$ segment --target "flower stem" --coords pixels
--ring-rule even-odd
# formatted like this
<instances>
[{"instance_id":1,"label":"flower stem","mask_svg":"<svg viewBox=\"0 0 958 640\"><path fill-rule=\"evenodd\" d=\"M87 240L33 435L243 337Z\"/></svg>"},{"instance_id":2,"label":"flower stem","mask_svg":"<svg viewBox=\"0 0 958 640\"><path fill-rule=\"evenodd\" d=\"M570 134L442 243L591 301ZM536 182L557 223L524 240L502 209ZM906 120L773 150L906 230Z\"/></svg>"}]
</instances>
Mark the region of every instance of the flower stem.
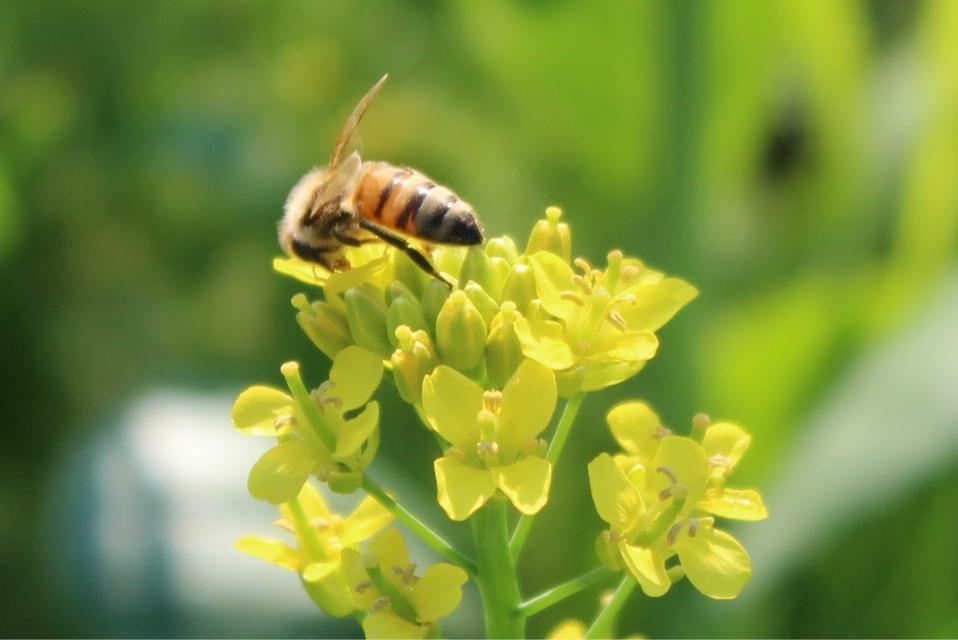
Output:
<instances>
[{"instance_id":1,"label":"flower stem","mask_svg":"<svg viewBox=\"0 0 958 640\"><path fill-rule=\"evenodd\" d=\"M477 571L476 563L457 549L386 493L384 489L368 476L363 475L362 488L371 496L394 515L394 517L438 553L451 562L463 568L471 574L475 575Z\"/></svg>"},{"instance_id":2,"label":"flower stem","mask_svg":"<svg viewBox=\"0 0 958 640\"><path fill-rule=\"evenodd\" d=\"M523 615L530 617L579 592L598 583L613 574L603 566L599 566L579 576L545 591L522 603L519 607L519 612Z\"/></svg>"},{"instance_id":3,"label":"flower stem","mask_svg":"<svg viewBox=\"0 0 958 640\"><path fill-rule=\"evenodd\" d=\"M476 578L484 606L487 638L524 638L526 616L519 610L520 596L514 564L509 548L507 503L488 503L477 515L477 545L480 549L479 562L479 572Z\"/></svg>"},{"instance_id":4,"label":"flower stem","mask_svg":"<svg viewBox=\"0 0 958 640\"><path fill-rule=\"evenodd\" d=\"M582 392L571 397L567 401L547 452L546 459L552 466L554 470L571 430L586 394ZM519 519L509 544L510 551L514 561L518 559L534 521L533 517L522 514Z\"/></svg>"},{"instance_id":5,"label":"flower stem","mask_svg":"<svg viewBox=\"0 0 958 640\"><path fill-rule=\"evenodd\" d=\"M613 628L621 610L637 583L630 574L626 573L608 604L597 616L587 631L585 638L588 639L612 637Z\"/></svg>"},{"instance_id":6,"label":"flower stem","mask_svg":"<svg viewBox=\"0 0 958 640\"><path fill-rule=\"evenodd\" d=\"M325 551L320 541L315 528L311 526L307 517L297 496L287 503L294 522L296 533L310 557L314 561L320 562L329 560L328 554Z\"/></svg>"}]
</instances>

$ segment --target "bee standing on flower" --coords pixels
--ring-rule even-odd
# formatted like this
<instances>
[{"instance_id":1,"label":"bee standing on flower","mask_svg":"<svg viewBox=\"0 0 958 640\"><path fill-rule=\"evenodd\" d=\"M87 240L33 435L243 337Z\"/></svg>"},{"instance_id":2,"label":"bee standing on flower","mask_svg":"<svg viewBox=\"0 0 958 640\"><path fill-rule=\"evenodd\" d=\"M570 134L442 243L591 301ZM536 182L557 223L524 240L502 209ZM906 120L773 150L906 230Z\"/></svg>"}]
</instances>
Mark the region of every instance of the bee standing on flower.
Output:
<instances>
[{"instance_id":1,"label":"bee standing on flower","mask_svg":"<svg viewBox=\"0 0 958 640\"><path fill-rule=\"evenodd\" d=\"M349 269L350 265L343 252L344 246L357 246L369 242L385 242L406 253L415 264L432 276L448 284L421 252L408 243L404 235L434 243L457 245L475 245L484 242L483 230L472 207L447 188L437 184L421 173L408 167L397 167L384 162L364 162L355 150L344 158L344 152L358 124L388 76L384 75L359 102L345 124L337 140L328 167L310 170L291 190L284 207L284 215L279 224L279 243L287 254L322 266L332 271Z\"/></svg>"}]
</instances>

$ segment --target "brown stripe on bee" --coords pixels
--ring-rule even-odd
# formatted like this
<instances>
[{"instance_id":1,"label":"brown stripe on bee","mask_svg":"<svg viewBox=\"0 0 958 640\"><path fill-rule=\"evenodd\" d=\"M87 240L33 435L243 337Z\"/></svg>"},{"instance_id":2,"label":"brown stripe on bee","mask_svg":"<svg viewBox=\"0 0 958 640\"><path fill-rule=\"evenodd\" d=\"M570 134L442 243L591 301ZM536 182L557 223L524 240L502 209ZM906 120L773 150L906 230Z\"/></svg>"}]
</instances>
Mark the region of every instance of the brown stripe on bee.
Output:
<instances>
[{"instance_id":1,"label":"brown stripe on bee","mask_svg":"<svg viewBox=\"0 0 958 640\"><path fill-rule=\"evenodd\" d=\"M425 202L421 206L416 218L416 234L424 238L440 240L442 235L441 229L447 214L450 210L459 200L457 196L447 189L440 187L431 191Z\"/></svg>"},{"instance_id":2,"label":"brown stripe on bee","mask_svg":"<svg viewBox=\"0 0 958 640\"><path fill-rule=\"evenodd\" d=\"M436 185L432 181L428 181L416 186L415 191L409 198L395 222L395 228L406 231L407 225L413 227L407 232L414 232L416 217L420 208L430 192Z\"/></svg>"},{"instance_id":3,"label":"brown stripe on bee","mask_svg":"<svg viewBox=\"0 0 958 640\"><path fill-rule=\"evenodd\" d=\"M395 189L414 173L412 169L400 169L395 172L390 180L380 193L377 205L373 213L373 217L377 219L382 219L383 211L385 205Z\"/></svg>"}]
</instances>

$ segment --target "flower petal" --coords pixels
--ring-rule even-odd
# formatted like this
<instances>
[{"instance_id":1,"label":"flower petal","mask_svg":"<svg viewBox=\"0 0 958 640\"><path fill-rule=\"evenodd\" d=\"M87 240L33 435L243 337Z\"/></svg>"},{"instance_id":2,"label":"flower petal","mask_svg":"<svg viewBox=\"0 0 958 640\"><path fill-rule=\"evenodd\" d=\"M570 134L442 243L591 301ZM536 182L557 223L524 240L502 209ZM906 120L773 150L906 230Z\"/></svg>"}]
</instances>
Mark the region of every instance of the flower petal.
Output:
<instances>
[{"instance_id":1,"label":"flower petal","mask_svg":"<svg viewBox=\"0 0 958 640\"><path fill-rule=\"evenodd\" d=\"M307 582L316 583L326 578L338 570L341 563L337 560L335 561L311 563L304 568L302 574L302 578Z\"/></svg>"},{"instance_id":2,"label":"flower petal","mask_svg":"<svg viewBox=\"0 0 958 640\"><path fill-rule=\"evenodd\" d=\"M744 454L750 444L751 436L742 428L737 425L726 422L718 422L709 426L706 430L702 445L706 453L710 457L718 455L727 458L729 462L727 469L734 468Z\"/></svg>"},{"instance_id":3,"label":"flower petal","mask_svg":"<svg viewBox=\"0 0 958 640\"><path fill-rule=\"evenodd\" d=\"M299 552L283 541L252 535L242 536L235 544L237 549L247 554L291 571L298 572L302 563Z\"/></svg>"},{"instance_id":4,"label":"flower petal","mask_svg":"<svg viewBox=\"0 0 958 640\"><path fill-rule=\"evenodd\" d=\"M419 619L425 621L435 621L452 613L458 606L462 598L461 586L468 580L468 575L462 568L446 563L439 563L429 567L412 589L411 600Z\"/></svg>"},{"instance_id":5,"label":"flower petal","mask_svg":"<svg viewBox=\"0 0 958 640\"><path fill-rule=\"evenodd\" d=\"M352 595L354 608L364 611L372 609L376 601L381 595L377 589L372 585L367 571L358 550L348 548L343 550L340 559L343 577Z\"/></svg>"},{"instance_id":6,"label":"flower petal","mask_svg":"<svg viewBox=\"0 0 958 640\"><path fill-rule=\"evenodd\" d=\"M372 497L365 497L356 508L342 523L342 532L339 537L341 542L344 547L354 546L371 537L390 524L393 520L393 514Z\"/></svg>"},{"instance_id":7,"label":"flower petal","mask_svg":"<svg viewBox=\"0 0 958 640\"><path fill-rule=\"evenodd\" d=\"M301 282L321 287L325 285L329 272L317 265L295 258L274 258L272 265L274 270L279 273L290 276Z\"/></svg>"},{"instance_id":8,"label":"flower petal","mask_svg":"<svg viewBox=\"0 0 958 640\"><path fill-rule=\"evenodd\" d=\"M616 385L632 377L644 367L646 361L620 361L612 363L606 363L587 360L582 368L583 375L580 390L585 391L595 391Z\"/></svg>"},{"instance_id":9,"label":"flower petal","mask_svg":"<svg viewBox=\"0 0 958 640\"><path fill-rule=\"evenodd\" d=\"M400 574L404 572L409 564L409 555L407 546L399 530L395 528L390 528L381 533L369 544L369 548L375 555L379 566L384 576L391 580L398 580L396 584L397 588L404 589L401 579L394 570L398 570Z\"/></svg>"},{"instance_id":10,"label":"flower petal","mask_svg":"<svg viewBox=\"0 0 958 640\"><path fill-rule=\"evenodd\" d=\"M423 382L423 407L429 424L450 443L463 451L473 450L479 439L479 431L476 417L482 408L483 390L479 385L456 370L441 364Z\"/></svg>"},{"instance_id":11,"label":"flower petal","mask_svg":"<svg viewBox=\"0 0 958 640\"><path fill-rule=\"evenodd\" d=\"M452 520L461 521L467 518L484 504L496 492L496 483L488 470L470 467L454 457L446 456L435 460L434 465L437 483L438 502Z\"/></svg>"},{"instance_id":12,"label":"flower petal","mask_svg":"<svg viewBox=\"0 0 958 640\"><path fill-rule=\"evenodd\" d=\"M314 581L308 581L304 579L301 582L304 589L315 604L328 614L335 617L343 617L350 614L354 607L353 599L348 584L340 571L334 571Z\"/></svg>"},{"instance_id":13,"label":"flower petal","mask_svg":"<svg viewBox=\"0 0 958 640\"><path fill-rule=\"evenodd\" d=\"M616 309L625 320L629 329L655 331L665 324L683 307L698 295L697 289L688 283L678 278L666 278L638 285L627 290L636 297L636 305L619 305Z\"/></svg>"},{"instance_id":14,"label":"flower petal","mask_svg":"<svg viewBox=\"0 0 958 640\"><path fill-rule=\"evenodd\" d=\"M573 289L572 279L574 272L570 266L560 257L549 252L540 251L529 257L528 261L533 270L536 280L536 290L544 308L552 315L567 321L576 315L580 308L575 303L561 297L561 292Z\"/></svg>"},{"instance_id":15,"label":"flower petal","mask_svg":"<svg viewBox=\"0 0 958 640\"><path fill-rule=\"evenodd\" d=\"M362 622L362 627L367 640L389 640L393 639L400 640L425 638L429 630L428 626L416 624L405 620L397 615L392 609L387 607L364 618Z\"/></svg>"},{"instance_id":16,"label":"flower petal","mask_svg":"<svg viewBox=\"0 0 958 640\"><path fill-rule=\"evenodd\" d=\"M338 271L328 275L324 287L324 294L328 303L339 309L345 309L345 305L342 299L341 294L354 287L373 280L375 275L382 271L388 264L388 254L379 257L357 267L357 266L345 271Z\"/></svg>"},{"instance_id":17,"label":"flower petal","mask_svg":"<svg viewBox=\"0 0 958 640\"><path fill-rule=\"evenodd\" d=\"M501 408L496 439L501 449L500 454L507 460L529 441L535 439L548 425L554 411L557 399L557 392L554 372L534 360L524 360L512 376L503 391Z\"/></svg>"},{"instance_id":18,"label":"flower petal","mask_svg":"<svg viewBox=\"0 0 958 640\"><path fill-rule=\"evenodd\" d=\"M626 567L639 583L644 593L651 597L659 597L668 592L671 582L666 571L664 556L656 549L629 545L622 541L619 546Z\"/></svg>"},{"instance_id":19,"label":"flower petal","mask_svg":"<svg viewBox=\"0 0 958 640\"><path fill-rule=\"evenodd\" d=\"M377 427L379 422L379 405L374 400L367 405L360 415L345 422L339 432L334 456L338 459L348 458L356 454Z\"/></svg>"},{"instance_id":20,"label":"flower petal","mask_svg":"<svg viewBox=\"0 0 958 640\"><path fill-rule=\"evenodd\" d=\"M301 506L308 519L319 518L329 519L332 513L321 490L314 483L306 482L297 496ZM288 508L284 505L280 507L283 515L287 520L292 521L292 515Z\"/></svg>"},{"instance_id":21,"label":"flower petal","mask_svg":"<svg viewBox=\"0 0 958 640\"><path fill-rule=\"evenodd\" d=\"M763 520L768 517L767 511L761 496L757 491L749 489L738 489L724 488L717 490L707 491L703 499L698 502L698 507L717 516L732 519L751 521Z\"/></svg>"},{"instance_id":22,"label":"flower petal","mask_svg":"<svg viewBox=\"0 0 958 640\"><path fill-rule=\"evenodd\" d=\"M663 427L658 415L644 402L630 401L615 406L607 415L607 421L614 437L621 447L630 455L637 456L644 462L653 461L664 434Z\"/></svg>"},{"instance_id":23,"label":"flower petal","mask_svg":"<svg viewBox=\"0 0 958 640\"><path fill-rule=\"evenodd\" d=\"M622 532L629 530L638 517L645 511L645 504L639 491L630 481L612 456L603 452L588 464L588 470L591 492L599 516L617 531Z\"/></svg>"},{"instance_id":24,"label":"flower petal","mask_svg":"<svg viewBox=\"0 0 958 640\"><path fill-rule=\"evenodd\" d=\"M537 361L554 370L561 370L569 368L575 364L576 358L567 343L554 337L546 335L539 331L534 332L529 320L524 317L518 317L514 324L514 329L522 347L523 353L526 357Z\"/></svg>"},{"instance_id":25,"label":"flower petal","mask_svg":"<svg viewBox=\"0 0 958 640\"><path fill-rule=\"evenodd\" d=\"M688 490L685 507L682 513L691 513L704 491L710 470L704 450L698 443L686 437L678 436L669 436L661 440L653 465L656 476L656 490L660 491L673 485L672 476L677 483L685 486ZM658 471L664 467L667 471Z\"/></svg>"},{"instance_id":26,"label":"flower petal","mask_svg":"<svg viewBox=\"0 0 958 640\"><path fill-rule=\"evenodd\" d=\"M581 621L574 619L567 619L562 622L551 631L546 637L547 640L580 640L584 638L587 632L586 626Z\"/></svg>"},{"instance_id":27,"label":"flower petal","mask_svg":"<svg viewBox=\"0 0 958 640\"><path fill-rule=\"evenodd\" d=\"M329 395L340 398L342 402L341 409L346 412L366 404L379 385L382 377L383 369L382 359L377 355L360 347L354 345L343 349L334 357L329 379L333 382L333 387L329 390Z\"/></svg>"},{"instance_id":28,"label":"flower petal","mask_svg":"<svg viewBox=\"0 0 958 640\"><path fill-rule=\"evenodd\" d=\"M656 354L658 346L658 340L654 334L648 331L630 331L619 335L605 355L610 360L636 363L645 362L652 359Z\"/></svg>"},{"instance_id":29,"label":"flower petal","mask_svg":"<svg viewBox=\"0 0 958 640\"><path fill-rule=\"evenodd\" d=\"M548 500L552 474L552 465L542 458L531 456L509 465L494 468L493 473L498 487L510 500L519 511L528 515L535 514L545 506Z\"/></svg>"},{"instance_id":30,"label":"flower petal","mask_svg":"<svg viewBox=\"0 0 958 640\"><path fill-rule=\"evenodd\" d=\"M235 427L239 430L249 435L275 437L277 433L276 419L283 415L292 415L293 399L282 391L266 386L252 386L245 390L239 395L232 408L232 420Z\"/></svg>"},{"instance_id":31,"label":"flower petal","mask_svg":"<svg viewBox=\"0 0 958 640\"><path fill-rule=\"evenodd\" d=\"M272 448L259 458L250 471L247 484L250 494L254 497L277 505L291 500L297 496L316 464L309 447L300 440L289 440Z\"/></svg>"},{"instance_id":32,"label":"flower petal","mask_svg":"<svg viewBox=\"0 0 958 640\"><path fill-rule=\"evenodd\" d=\"M731 599L737 597L751 577L752 570L751 561L744 547L731 535L711 527L700 527L694 537L689 535L687 526L679 536L674 545L687 577L694 586L706 596L716 599Z\"/></svg>"}]
</instances>

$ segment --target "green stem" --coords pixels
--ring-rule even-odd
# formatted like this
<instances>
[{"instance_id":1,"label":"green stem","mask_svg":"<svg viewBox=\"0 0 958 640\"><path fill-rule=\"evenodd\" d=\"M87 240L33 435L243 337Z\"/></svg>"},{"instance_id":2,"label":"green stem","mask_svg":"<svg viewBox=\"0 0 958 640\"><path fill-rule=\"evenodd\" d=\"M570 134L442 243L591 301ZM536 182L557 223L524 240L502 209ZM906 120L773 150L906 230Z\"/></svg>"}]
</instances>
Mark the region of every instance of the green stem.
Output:
<instances>
[{"instance_id":1,"label":"green stem","mask_svg":"<svg viewBox=\"0 0 958 640\"><path fill-rule=\"evenodd\" d=\"M363 475L362 488L371 496L394 515L394 517L438 553L451 562L463 568L471 574L475 575L477 571L476 563L462 553L390 496L373 480L367 475Z\"/></svg>"},{"instance_id":2,"label":"green stem","mask_svg":"<svg viewBox=\"0 0 958 640\"><path fill-rule=\"evenodd\" d=\"M484 607L487 638L524 638L526 617L519 609L521 599L514 564L509 548L507 503L496 504L488 503L477 515L477 545L480 549L479 570L477 581Z\"/></svg>"},{"instance_id":3,"label":"green stem","mask_svg":"<svg viewBox=\"0 0 958 640\"><path fill-rule=\"evenodd\" d=\"M582 392L570 397L566 403L547 452L546 459L552 466L554 470L571 431L571 430L586 394ZM509 546L513 560L517 560L531 530L535 518L522 514L519 519L511 539Z\"/></svg>"},{"instance_id":4,"label":"green stem","mask_svg":"<svg viewBox=\"0 0 958 640\"><path fill-rule=\"evenodd\" d=\"M296 531L299 538L311 559L316 562L329 561L329 556L325 551L315 529L311 525L297 497L287 503L291 513Z\"/></svg>"},{"instance_id":5,"label":"green stem","mask_svg":"<svg viewBox=\"0 0 958 640\"><path fill-rule=\"evenodd\" d=\"M613 628L621 610L637 583L630 573L626 573L608 604L597 616L588 630L584 638L588 639L612 637Z\"/></svg>"},{"instance_id":6,"label":"green stem","mask_svg":"<svg viewBox=\"0 0 958 640\"><path fill-rule=\"evenodd\" d=\"M522 603L519 607L519 612L523 615L530 617L550 607L567 598L572 596L612 575L610 571L603 566L599 566L586 573L554 587Z\"/></svg>"}]
</instances>

